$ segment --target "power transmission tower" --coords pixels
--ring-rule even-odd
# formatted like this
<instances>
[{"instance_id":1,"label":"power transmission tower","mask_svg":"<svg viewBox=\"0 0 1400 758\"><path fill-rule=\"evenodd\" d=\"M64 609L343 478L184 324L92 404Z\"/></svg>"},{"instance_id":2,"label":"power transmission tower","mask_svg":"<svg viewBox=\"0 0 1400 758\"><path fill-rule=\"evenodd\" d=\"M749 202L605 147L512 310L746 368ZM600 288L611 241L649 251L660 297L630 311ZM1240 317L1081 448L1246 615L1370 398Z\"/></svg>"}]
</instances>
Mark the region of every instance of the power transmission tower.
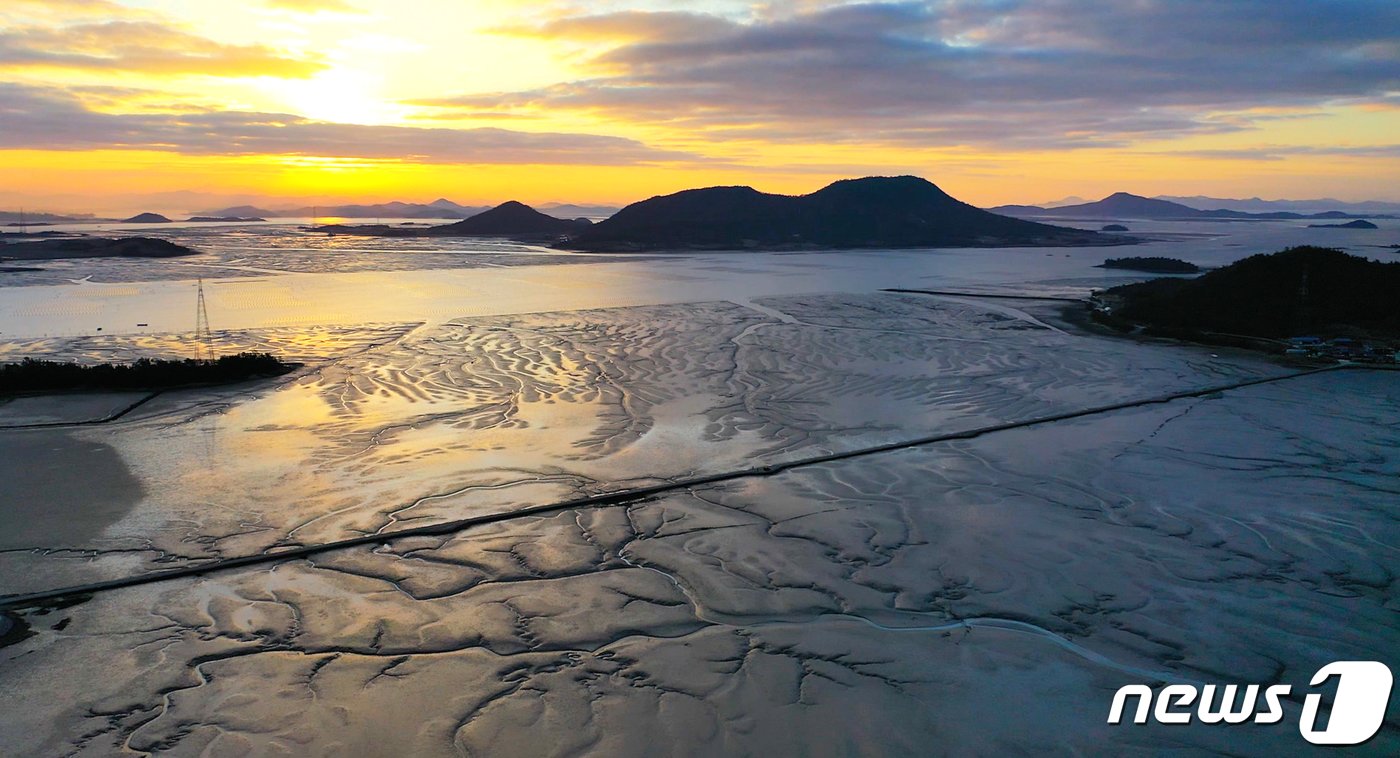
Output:
<instances>
[{"instance_id":1,"label":"power transmission tower","mask_svg":"<svg viewBox=\"0 0 1400 758\"><path fill-rule=\"evenodd\" d=\"M209 324L202 278L198 279L196 323L195 332L195 360L214 360L214 354L212 336Z\"/></svg>"}]
</instances>

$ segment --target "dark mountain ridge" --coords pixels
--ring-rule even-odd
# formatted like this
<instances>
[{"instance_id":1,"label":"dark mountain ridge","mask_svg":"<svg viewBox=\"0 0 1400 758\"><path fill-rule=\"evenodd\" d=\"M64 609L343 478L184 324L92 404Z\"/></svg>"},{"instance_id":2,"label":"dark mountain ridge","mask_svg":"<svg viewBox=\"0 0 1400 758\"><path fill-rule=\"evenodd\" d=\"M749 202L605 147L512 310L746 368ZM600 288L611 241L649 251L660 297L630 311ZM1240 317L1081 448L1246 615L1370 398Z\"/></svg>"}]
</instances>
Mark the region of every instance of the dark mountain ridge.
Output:
<instances>
[{"instance_id":1,"label":"dark mountain ridge","mask_svg":"<svg viewBox=\"0 0 1400 758\"><path fill-rule=\"evenodd\" d=\"M409 203L397 201L375 204L349 204L268 209L250 205L236 206L201 212L194 215L219 217L306 218L324 217L345 218L404 218L437 219L467 218L485 211L486 207L462 206L445 199L439 199L429 204Z\"/></svg>"},{"instance_id":2,"label":"dark mountain ridge","mask_svg":"<svg viewBox=\"0 0 1400 758\"><path fill-rule=\"evenodd\" d=\"M1347 219L1360 217L1339 211L1331 211L1309 214L1282 211L1259 213L1251 213L1228 209L1203 210L1167 200L1140 196L1125 192L1117 192L1098 201L1050 208L1022 205L1007 205L990 208L991 212L1020 217L1080 219L1108 219L1125 218L1179 220L1290 220L1313 219Z\"/></svg>"},{"instance_id":3,"label":"dark mountain ridge","mask_svg":"<svg viewBox=\"0 0 1400 758\"><path fill-rule=\"evenodd\" d=\"M688 190L635 203L567 240L563 247L593 251L768 249L911 247L959 247L1123 244L1133 240L1004 217L984 211L952 198L935 185L919 177L903 176L841 180L809 195L791 196L762 193L750 187L717 187Z\"/></svg>"}]
</instances>

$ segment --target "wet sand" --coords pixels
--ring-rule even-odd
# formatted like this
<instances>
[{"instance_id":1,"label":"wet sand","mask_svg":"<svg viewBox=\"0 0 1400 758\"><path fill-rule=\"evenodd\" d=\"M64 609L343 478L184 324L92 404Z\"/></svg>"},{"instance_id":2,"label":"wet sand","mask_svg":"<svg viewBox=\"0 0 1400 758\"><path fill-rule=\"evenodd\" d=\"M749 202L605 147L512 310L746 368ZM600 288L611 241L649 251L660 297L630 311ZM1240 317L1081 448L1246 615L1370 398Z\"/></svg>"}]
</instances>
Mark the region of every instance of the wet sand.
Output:
<instances>
[{"instance_id":1,"label":"wet sand","mask_svg":"<svg viewBox=\"0 0 1400 758\"><path fill-rule=\"evenodd\" d=\"M39 545L50 549L90 547L105 528L123 519L146 493L140 481L133 476L111 445L82 437L81 433L61 430L27 430L0 434L0 482L4 482L3 518L0 522L0 550L30 549Z\"/></svg>"}]
</instances>

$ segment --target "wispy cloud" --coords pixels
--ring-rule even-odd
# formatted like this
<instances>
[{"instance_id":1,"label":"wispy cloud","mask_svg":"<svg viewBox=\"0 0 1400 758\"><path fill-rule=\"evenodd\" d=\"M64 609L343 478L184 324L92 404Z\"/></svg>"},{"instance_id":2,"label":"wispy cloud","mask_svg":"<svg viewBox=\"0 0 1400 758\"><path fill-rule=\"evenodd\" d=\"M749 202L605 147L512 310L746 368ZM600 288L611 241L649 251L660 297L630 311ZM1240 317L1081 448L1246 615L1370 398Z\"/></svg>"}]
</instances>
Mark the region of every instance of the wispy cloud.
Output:
<instances>
[{"instance_id":1,"label":"wispy cloud","mask_svg":"<svg viewBox=\"0 0 1400 758\"><path fill-rule=\"evenodd\" d=\"M1304 156L1315 156L1339 158L1388 159L1400 158L1400 144L1378 145L1345 145L1327 146L1305 145L1266 145L1247 148L1180 150L1169 153L1147 153L1154 155L1165 155L1216 160L1247 161L1281 161L1291 157Z\"/></svg>"},{"instance_id":2,"label":"wispy cloud","mask_svg":"<svg viewBox=\"0 0 1400 758\"><path fill-rule=\"evenodd\" d=\"M184 113L109 114L90 111L73 95L57 90L0 83L0 149L88 150L93 149L131 149L164 151L189 155L224 156L270 155L327 157L457 164L551 164L620 165L701 160L695 155L651 148L635 140L590 134L525 132L494 128L458 129L342 124L317 121L286 114L211 111Z\"/></svg>"},{"instance_id":3,"label":"wispy cloud","mask_svg":"<svg viewBox=\"0 0 1400 758\"><path fill-rule=\"evenodd\" d=\"M197 74L221 76L307 77L324 68L320 61L289 55L264 46L223 44L155 21L121 21L23 27L0 31L0 69L51 68L109 72L137 72L147 74Z\"/></svg>"}]
</instances>

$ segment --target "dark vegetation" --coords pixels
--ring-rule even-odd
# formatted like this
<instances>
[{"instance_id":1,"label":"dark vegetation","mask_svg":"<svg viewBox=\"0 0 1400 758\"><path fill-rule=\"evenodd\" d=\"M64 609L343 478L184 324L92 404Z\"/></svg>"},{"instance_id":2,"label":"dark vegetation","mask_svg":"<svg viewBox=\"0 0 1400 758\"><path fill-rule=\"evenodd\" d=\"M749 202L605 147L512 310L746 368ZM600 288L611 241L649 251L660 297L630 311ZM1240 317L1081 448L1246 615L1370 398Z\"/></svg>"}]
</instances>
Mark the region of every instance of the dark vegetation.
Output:
<instances>
[{"instance_id":1,"label":"dark vegetation","mask_svg":"<svg viewBox=\"0 0 1400 758\"><path fill-rule=\"evenodd\" d=\"M1255 255L1193 279L1166 278L1112 288L1101 295L1112 307L1111 314L1098 318L1114 326L1145 324L1149 333L1195 340L1206 333L1224 333L1274 339L1305 335L1393 339L1400 336L1400 262L1381 263L1332 249L1302 246L1271 254Z\"/></svg>"},{"instance_id":2,"label":"dark vegetation","mask_svg":"<svg viewBox=\"0 0 1400 758\"><path fill-rule=\"evenodd\" d=\"M69 390L162 389L182 386L222 384L281 375L295 369L295 364L284 363L268 353L245 352L209 360L163 360L144 358L129 364L106 364L89 365L26 358L20 362L0 365L0 394Z\"/></svg>"},{"instance_id":3,"label":"dark vegetation","mask_svg":"<svg viewBox=\"0 0 1400 758\"><path fill-rule=\"evenodd\" d=\"M809 195L789 196L761 193L749 187L718 187L689 190L628 205L613 216L571 237L563 246L574 249L601 251L791 249L907 247L951 247L1109 245L1135 242L1130 238L1042 224L990 213L954 199L933 184L916 176L843 179Z\"/></svg>"},{"instance_id":4,"label":"dark vegetation","mask_svg":"<svg viewBox=\"0 0 1400 758\"><path fill-rule=\"evenodd\" d=\"M1200 271L1199 267L1189 262L1178 259L1162 257L1128 257L1124 258L1109 258L1099 268L1121 269L1157 273L1196 273Z\"/></svg>"}]
</instances>

